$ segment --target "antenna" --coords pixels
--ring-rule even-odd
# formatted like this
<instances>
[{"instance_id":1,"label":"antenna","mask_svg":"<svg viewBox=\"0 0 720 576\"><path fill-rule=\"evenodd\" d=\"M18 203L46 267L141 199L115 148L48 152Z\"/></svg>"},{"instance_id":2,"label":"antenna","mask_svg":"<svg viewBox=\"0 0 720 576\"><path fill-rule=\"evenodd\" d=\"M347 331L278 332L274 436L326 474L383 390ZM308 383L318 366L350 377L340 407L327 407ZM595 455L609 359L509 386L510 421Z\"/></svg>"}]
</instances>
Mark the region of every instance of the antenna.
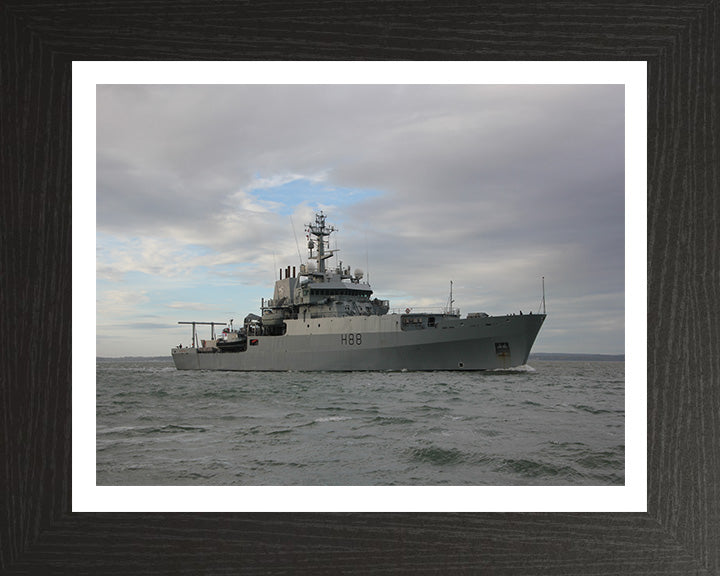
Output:
<instances>
[{"instance_id":1,"label":"antenna","mask_svg":"<svg viewBox=\"0 0 720 576\"><path fill-rule=\"evenodd\" d=\"M450 284L450 292L448 300L448 304L446 308L446 313L453 315L454 313L453 305L454 301L453 296L453 282L451 279Z\"/></svg>"},{"instance_id":2,"label":"antenna","mask_svg":"<svg viewBox=\"0 0 720 576\"><path fill-rule=\"evenodd\" d=\"M368 253L367 232L367 227L365 230L365 248L366 264L365 269L367 277L366 281L369 286L370 282L369 264Z\"/></svg>"},{"instance_id":3,"label":"antenna","mask_svg":"<svg viewBox=\"0 0 720 576\"><path fill-rule=\"evenodd\" d=\"M542 297L541 304L542 314L546 314L545 293L544 275L542 278ZM541 310L537 311L540 312L540 311Z\"/></svg>"},{"instance_id":4,"label":"antenna","mask_svg":"<svg viewBox=\"0 0 720 576\"><path fill-rule=\"evenodd\" d=\"M326 218L322 210L315 215L315 223L308 224L306 230L311 234L317 238L317 255L309 257L316 260L318 265L318 274L324 276L326 272L324 261L334 255L334 251L330 249L329 241L324 238L329 235L338 230L333 226L326 227ZM311 240L308 247L312 248L311 244L315 243ZM326 243L328 249L326 253Z\"/></svg>"},{"instance_id":5,"label":"antenna","mask_svg":"<svg viewBox=\"0 0 720 576\"><path fill-rule=\"evenodd\" d=\"M453 288L453 282L451 279L450 284L450 312L452 315L453 311L453 303L454 303L452 290Z\"/></svg>"}]
</instances>

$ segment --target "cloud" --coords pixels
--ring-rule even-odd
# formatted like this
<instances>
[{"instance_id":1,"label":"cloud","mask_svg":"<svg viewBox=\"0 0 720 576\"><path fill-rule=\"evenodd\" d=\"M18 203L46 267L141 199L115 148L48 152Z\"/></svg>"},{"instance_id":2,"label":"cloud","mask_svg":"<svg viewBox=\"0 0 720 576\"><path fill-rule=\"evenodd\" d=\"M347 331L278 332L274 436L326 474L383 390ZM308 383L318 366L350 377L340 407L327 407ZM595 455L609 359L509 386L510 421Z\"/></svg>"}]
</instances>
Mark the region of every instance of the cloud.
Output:
<instances>
[{"instance_id":1,"label":"cloud","mask_svg":"<svg viewBox=\"0 0 720 576\"><path fill-rule=\"evenodd\" d=\"M134 308L138 303L148 302L147 291L126 290L116 289L114 290L106 290L102 293L102 297L98 301L98 305L108 308L118 310Z\"/></svg>"},{"instance_id":2,"label":"cloud","mask_svg":"<svg viewBox=\"0 0 720 576\"><path fill-rule=\"evenodd\" d=\"M169 308L175 309L192 310L207 310L211 309L207 303L197 302L172 302L165 305Z\"/></svg>"},{"instance_id":3,"label":"cloud","mask_svg":"<svg viewBox=\"0 0 720 576\"><path fill-rule=\"evenodd\" d=\"M456 282L459 302L501 313L538 305L543 274L559 300L568 301L593 293L621 303L624 286L624 91L622 86L543 85L539 86L129 86L98 86L97 103L97 273L103 289L141 289L166 310L169 303L202 303L200 286L235 286L236 303L256 307L254 291L245 299L246 287L264 286L269 297L277 268L298 263L298 244L305 259L303 227L321 207L338 227L339 258L354 268L368 266L377 297L393 293L409 301L444 303L450 280ZM585 333L581 318L561 317L569 332ZM622 305L610 307L614 326L622 316ZM121 310L110 296L105 309ZM605 341L613 351L620 336Z\"/></svg>"}]
</instances>

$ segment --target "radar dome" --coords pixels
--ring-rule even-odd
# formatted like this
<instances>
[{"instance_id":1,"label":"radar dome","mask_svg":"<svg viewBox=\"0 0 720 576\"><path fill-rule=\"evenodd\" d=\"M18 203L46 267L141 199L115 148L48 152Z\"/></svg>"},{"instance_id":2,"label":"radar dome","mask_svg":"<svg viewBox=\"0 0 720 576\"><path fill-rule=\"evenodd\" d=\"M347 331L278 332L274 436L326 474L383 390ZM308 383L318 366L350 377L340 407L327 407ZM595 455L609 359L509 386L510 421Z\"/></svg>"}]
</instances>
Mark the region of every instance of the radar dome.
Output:
<instances>
[{"instance_id":1,"label":"radar dome","mask_svg":"<svg viewBox=\"0 0 720 576\"><path fill-rule=\"evenodd\" d=\"M363 276L363 272L361 269L357 268L356 270L355 268L354 274L356 278L361 279Z\"/></svg>"}]
</instances>

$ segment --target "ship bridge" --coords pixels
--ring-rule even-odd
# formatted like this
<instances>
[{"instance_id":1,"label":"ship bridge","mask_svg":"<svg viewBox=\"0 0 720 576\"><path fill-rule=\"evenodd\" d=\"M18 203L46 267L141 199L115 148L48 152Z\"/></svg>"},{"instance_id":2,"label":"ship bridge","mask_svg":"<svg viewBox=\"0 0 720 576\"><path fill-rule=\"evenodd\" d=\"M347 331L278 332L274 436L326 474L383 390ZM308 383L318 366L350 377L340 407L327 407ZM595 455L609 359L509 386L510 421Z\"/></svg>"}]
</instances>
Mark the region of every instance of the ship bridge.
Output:
<instances>
[{"instance_id":1,"label":"ship bridge","mask_svg":"<svg viewBox=\"0 0 720 576\"><path fill-rule=\"evenodd\" d=\"M338 250L329 248L329 236L338 229L326 224L325 217L321 210L315 217L315 222L307 225L309 255L307 264L301 264L297 275L295 266L280 270L280 279L276 281L273 299L267 301L267 305L263 305L263 318L267 321L313 317L335 317L353 315L378 315L387 314L389 307L389 300L371 299L373 291L369 284L363 281L363 271L358 269L353 272L340 261L337 266L332 268L326 265L326 260L335 254Z\"/></svg>"}]
</instances>

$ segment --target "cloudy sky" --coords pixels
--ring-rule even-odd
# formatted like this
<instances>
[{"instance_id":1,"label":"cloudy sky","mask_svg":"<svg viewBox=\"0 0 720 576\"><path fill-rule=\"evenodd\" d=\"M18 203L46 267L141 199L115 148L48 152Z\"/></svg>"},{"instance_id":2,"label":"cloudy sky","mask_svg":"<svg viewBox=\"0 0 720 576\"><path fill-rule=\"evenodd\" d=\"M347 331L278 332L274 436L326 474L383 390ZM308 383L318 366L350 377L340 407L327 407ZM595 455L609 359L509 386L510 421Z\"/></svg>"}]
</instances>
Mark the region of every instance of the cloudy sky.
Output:
<instances>
[{"instance_id":1,"label":"cloudy sky","mask_svg":"<svg viewBox=\"0 0 720 576\"><path fill-rule=\"evenodd\" d=\"M376 295L398 308L444 306L452 279L455 300L462 313L481 311L491 314L538 311L542 296L541 277L545 277L548 318L534 346L534 352L624 353L624 89L622 85L209 85L99 85L97 89L97 356L168 355L171 346L190 343L190 330L177 321L226 321L259 312L261 297L271 297L279 268L300 264L295 236L305 262L305 226L321 208L339 231L335 236L342 264L365 270Z\"/></svg>"}]
</instances>

